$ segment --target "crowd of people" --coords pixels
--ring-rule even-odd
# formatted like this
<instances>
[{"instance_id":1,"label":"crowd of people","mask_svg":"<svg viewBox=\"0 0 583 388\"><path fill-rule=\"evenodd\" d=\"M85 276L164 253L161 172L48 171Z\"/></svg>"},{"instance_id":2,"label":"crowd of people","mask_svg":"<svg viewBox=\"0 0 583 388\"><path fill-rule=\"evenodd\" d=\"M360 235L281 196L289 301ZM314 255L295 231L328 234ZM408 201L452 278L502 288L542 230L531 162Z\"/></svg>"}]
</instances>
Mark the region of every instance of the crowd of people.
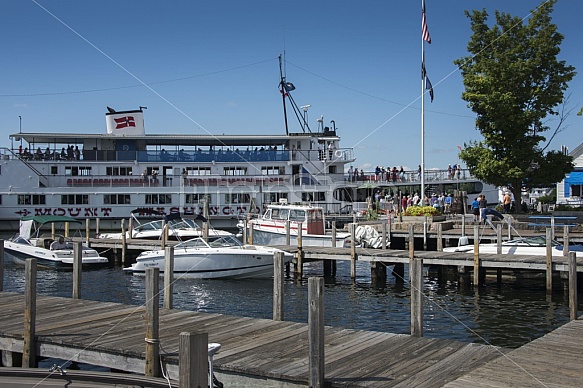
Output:
<instances>
[{"instance_id":1,"label":"crowd of people","mask_svg":"<svg viewBox=\"0 0 583 388\"><path fill-rule=\"evenodd\" d=\"M404 212L409 206L429 206L433 207L442 213L447 214L451 213L454 200L451 194L447 194L443 193L439 194L433 193L431 196L425 195L423 199L417 192L412 195L408 194L402 195L400 198L396 195L386 194L382 191L377 191L374 195L374 200L378 207L390 213L396 210L400 204L400 210Z\"/></svg>"},{"instance_id":2,"label":"crowd of people","mask_svg":"<svg viewBox=\"0 0 583 388\"><path fill-rule=\"evenodd\" d=\"M81 152L77 146L69 145L66 150L63 146L60 152L55 149L53 152L48 146L43 153L40 146L37 148L36 152L30 152L27 146L23 148L21 144L18 149L18 157L25 160L81 160Z\"/></svg>"}]
</instances>

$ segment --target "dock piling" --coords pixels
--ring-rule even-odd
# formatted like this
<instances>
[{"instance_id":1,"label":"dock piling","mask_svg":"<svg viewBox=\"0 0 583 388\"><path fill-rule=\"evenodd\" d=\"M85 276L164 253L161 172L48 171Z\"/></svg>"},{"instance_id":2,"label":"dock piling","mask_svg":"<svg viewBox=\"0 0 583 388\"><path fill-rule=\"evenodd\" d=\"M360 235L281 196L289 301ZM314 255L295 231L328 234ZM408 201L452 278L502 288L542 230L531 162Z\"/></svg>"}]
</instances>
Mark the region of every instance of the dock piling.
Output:
<instances>
[{"instance_id":1,"label":"dock piling","mask_svg":"<svg viewBox=\"0 0 583 388\"><path fill-rule=\"evenodd\" d=\"M577 320L577 311L578 299L577 294L578 290L577 281L577 269L576 252L569 252L568 266L569 288L569 298L570 316L570 320Z\"/></svg>"},{"instance_id":2,"label":"dock piling","mask_svg":"<svg viewBox=\"0 0 583 388\"><path fill-rule=\"evenodd\" d=\"M552 233L551 228L546 228L546 289L547 293L552 293Z\"/></svg>"},{"instance_id":3,"label":"dock piling","mask_svg":"<svg viewBox=\"0 0 583 388\"><path fill-rule=\"evenodd\" d=\"M274 253L274 279L273 302L273 320L279 321L283 321L283 313L284 295L283 291L284 275L284 252L279 251Z\"/></svg>"},{"instance_id":4,"label":"dock piling","mask_svg":"<svg viewBox=\"0 0 583 388\"><path fill-rule=\"evenodd\" d=\"M33 258L30 258L25 260L25 289L24 312L24 326L23 341L22 364L22 368L33 368L37 367L36 358L36 345L35 341L36 329L36 294L37 272L37 260Z\"/></svg>"},{"instance_id":5,"label":"dock piling","mask_svg":"<svg viewBox=\"0 0 583 388\"><path fill-rule=\"evenodd\" d=\"M145 339L146 343L145 372L145 376L154 377L160 377L159 350L159 268L146 268L146 309L145 313L146 331Z\"/></svg>"},{"instance_id":6,"label":"dock piling","mask_svg":"<svg viewBox=\"0 0 583 388\"><path fill-rule=\"evenodd\" d=\"M308 326L309 348L309 387L324 387L325 360L324 347L324 294L324 279L320 277L310 277L308 280L308 291L309 307Z\"/></svg>"},{"instance_id":7,"label":"dock piling","mask_svg":"<svg viewBox=\"0 0 583 388\"><path fill-rule=\"evenodd\" d=\"M165 248L164 277L164 308L169 309L173 309L173 288L174 278L173 274L174 270L174 246L169 246Z\"/></svg>"},{"instance_id":8,"label":"dock piling","mask_svg":"<svg viewBox=\"0 0 583 388\"><path fill-rule=\"evenodd\" d=\"M79 241L75 241L73 244L73 258L74 256L73 265L73 280L72 299L80 299L81 297L82 268L82 243Z\"/></svg>"},{"instance_id":9,"label":"dock piling","mask_svg":"<svg viewBox=\"0 0 583 388\"><path fill-rule=\"evenodd\" d=\"M207 361L208 357L208 333L196 333L182 332L179 336L179 388L209 387L209 373L207 373L208 367Z\"/></svg>"}]
</instances>

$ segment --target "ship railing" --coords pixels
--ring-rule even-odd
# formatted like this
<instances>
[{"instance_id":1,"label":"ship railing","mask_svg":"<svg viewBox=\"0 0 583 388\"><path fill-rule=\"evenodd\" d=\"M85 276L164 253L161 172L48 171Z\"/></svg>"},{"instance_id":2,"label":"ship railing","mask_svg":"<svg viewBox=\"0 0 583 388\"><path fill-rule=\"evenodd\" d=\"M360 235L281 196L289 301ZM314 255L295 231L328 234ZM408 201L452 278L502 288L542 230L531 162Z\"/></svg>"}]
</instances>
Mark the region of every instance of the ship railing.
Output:
<instances>
[{"instance_id":1,"label":"ship railing","mask_svg":"<svg viewBox=\"0 0 583 388\"><path fill-rule=\"evenodd\" d=\"M393 174L392 170L384 172L377 173L374 171L363 171L359 170L357 175L348 175L350 181L359 182L391 183L408 182L420 182L421 178L420 172L416 170L404 170L401 174L400 170ZM468 169L460 169L459 172L451 173L447 170L441 170L432 169L424 171L424 179L426 182L439 181L449 181L454 182L458 181L475 180Z\"/></svg>"},{"instance_id":2,"label":"ship railing","mask_svg":"<svg viewBox=\"0 0 583 388\"><path fill-rule=\"evenodd\" d=\"M325 177L317 177L307 172L296 174L272 174L266 175L261 174L251 175L189 175L183 176L179 174L163 175L63 175L52 175L46 177L46 187L109 187L124 188L143 187L152 188L173 187L177 189L190 190L197 187L252 187L261 186L267 189L271 187L288 186L292 190L296 190L297 186L304 186L316 188L329 186L340 182L344 182L342 174L329 175Z\"/></svg>"},{"instance_id":3,"label":"ship railing","mask_svg":"<svg viewBox=\"0 0 583 388\"><path fill-rule=\"evenodd\" d=\"M326 150L301 150L291 149L291 161L307 161L331 163L348 163L355 160L353 148L338 148L340 149Z\"/></svg>"}]
</instances>

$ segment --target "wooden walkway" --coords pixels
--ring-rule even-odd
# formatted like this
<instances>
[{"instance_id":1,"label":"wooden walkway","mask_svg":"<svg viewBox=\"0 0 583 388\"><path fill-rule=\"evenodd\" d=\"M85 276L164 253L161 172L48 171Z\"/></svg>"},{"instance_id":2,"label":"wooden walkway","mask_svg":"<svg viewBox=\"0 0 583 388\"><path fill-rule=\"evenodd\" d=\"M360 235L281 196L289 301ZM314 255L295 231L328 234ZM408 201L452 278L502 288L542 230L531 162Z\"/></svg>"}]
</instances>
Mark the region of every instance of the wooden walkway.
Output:
<instances>
[{"instance_id":1,"label":"wooden walkway","mask_svg":"<svg viewBox=\"0 0 583 388\"><path fill-rule=\"evenodd\" d=\"M517 269L546 271L546 256L480 254L480 267L494 269ZM413 252L416 258L422 258L425 265L465 266L474 267L474 253L460 253L429 251L417 251ZM356 248L357 260L367 262L382 262L394 264L399 263L409 264L409 250ZM339 248L304 246L302 249L304 253L304 258L308 260L351 260L350 248ZM561 256L552 258L552 271L568 271L568 257ZM298 247L293 246L274 246L288 252L297 253ZM583 272L583 258L577 258L577 272Z\"/></svg>"},{"instance_id":2,"label":"wooden walkway","mask_svg":"<svg viewBox=\"0 0 583 388\"><path fill-rule=\"evenodd\" d=\"M414 337L407 335L344 329L326 326L325 331L325 381L328 386L341 387L409 387L414 386L441 387L498 358L508 350L493 347L447 340ZM171 378L176 379L178 358L173 353L178 351L179 333L186 331L208 332L209 342L218 342L223 346L214 359L215 371L308 384L308 324L184 311L160 309L160 344ZM143 307L45 296L38 296L36 334L40 356L52 357L140 373L145 371L145 324ZM13 352L22 352L24 298L22 294L2 292L0 296L0 349ZM583 339L583 329L571 333Z\"/></svg>"},{"instance_id":3,"label":"wooden walkway","mask_svg":"<svg viewBox=\"0 0 583 388\"><path fill-rule=\"evenodd\" d=\"M583 320L574 320L548 334L476 369L444 385L449 388L488 387L583 387L583 369L581 365L581 358L583 354Z\"/></svg>"}]
</instances>

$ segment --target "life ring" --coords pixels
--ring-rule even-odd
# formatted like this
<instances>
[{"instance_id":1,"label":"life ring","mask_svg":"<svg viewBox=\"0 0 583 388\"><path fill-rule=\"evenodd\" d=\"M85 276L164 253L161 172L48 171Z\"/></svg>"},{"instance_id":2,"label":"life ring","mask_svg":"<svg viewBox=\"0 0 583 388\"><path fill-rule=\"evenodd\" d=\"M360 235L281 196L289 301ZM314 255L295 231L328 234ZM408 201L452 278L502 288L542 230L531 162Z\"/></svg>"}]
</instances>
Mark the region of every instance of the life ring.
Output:
<instances>
[{"instance_id":1,"label":"life ring","mask_svg":"<svg viewBox=\"0 0 583 388\"><path fill-rule=\"evenodd\" d=\"M122 146L123 151L129 151L129 145L126 144Z\"/></svg>"},{"instance_id":2,"label":"life ring","mask_svg":"<svg viewBox=\"0 0 583 388\"><path fill-rule=\"evenodd\" d=\"M343 152L341 150L337 150L335 151L335 155L337 158L341 158L343 156Z\"/></svg>"}]
</instances>

